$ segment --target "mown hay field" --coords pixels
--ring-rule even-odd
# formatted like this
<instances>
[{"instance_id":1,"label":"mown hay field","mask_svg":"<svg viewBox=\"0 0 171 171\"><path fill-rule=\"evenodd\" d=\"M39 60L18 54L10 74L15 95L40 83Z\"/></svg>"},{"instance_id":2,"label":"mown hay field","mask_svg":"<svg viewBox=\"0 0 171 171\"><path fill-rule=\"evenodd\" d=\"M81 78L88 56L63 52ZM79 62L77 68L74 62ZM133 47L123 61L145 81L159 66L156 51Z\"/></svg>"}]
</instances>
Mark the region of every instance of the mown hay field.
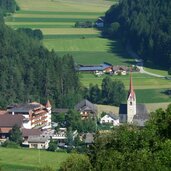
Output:
<instances>
[{"instance_id":1,"label":"mown hay field","mask_svg":"<svg viewBox=\"0 0 171 171\"><path fill-rule=\"evenodd\" d=\"M19 171L23 170L32 171L36 171L38 167L39 168L45 166L50 166L55 169L59 168L61 163L62 162L70 155L66 153L56 152L49 152L41 150L22 149L3 148L1 146L0 151L0 166L1 166L3 171Z\"/></svg>"}]
</instances>

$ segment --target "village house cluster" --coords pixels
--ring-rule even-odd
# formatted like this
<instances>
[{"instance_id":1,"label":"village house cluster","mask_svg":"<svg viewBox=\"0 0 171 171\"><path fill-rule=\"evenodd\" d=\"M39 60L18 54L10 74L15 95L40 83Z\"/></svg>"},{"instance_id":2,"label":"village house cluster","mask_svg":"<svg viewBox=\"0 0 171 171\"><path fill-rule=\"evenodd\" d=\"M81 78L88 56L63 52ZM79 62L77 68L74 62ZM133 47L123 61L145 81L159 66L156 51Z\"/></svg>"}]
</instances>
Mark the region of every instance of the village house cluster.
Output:
<instances>
[{"instance_id":1,"label":"village house cluster","mask_svg":"<svg viewBox=\"0 0 171 171\"><path fill-rule=\"evenodd\" d=\"M51 118L52 112L52 107L49 100L45 105L35 102L23 104L16 104L8 106L6 110L0 110L0 142L6 141L9 137L9 133L11 129L12 129L14 125L18 125L22 133L23 141L22 145L30 148L45 149L49 148L49 143L51 139L56 141L58 144L58 146L65 146L67 138L67 130L65 127L57 129L59 130L57 132L54 128L59 124L52 122ZM85 99L81 101L76 105L74 109L80 113L81 119L85 120L88 118L96 118L95 121L99 120L99 124L109 124L113 126L118 126L125 123L134 124L140 126L144 126L145 122L147 121L149 117L148 112L145 105L136 103L136 95L133 87L132 76L130 73L130 87L128 92L127 103L125 104L121 104L119 108L119 114L111 112L107 113L102 117L98 118L98 113L97 106L89 101ZM93 141L94 133L86 133L85 136L85 143L90 145ZM60 109L58 108L53 110L54 113L58 115L62 113L65 114L70 110L68 109ZM75 138L78 134L77 130L73 130L73 138Z\"/></svg>"}]
</instances>

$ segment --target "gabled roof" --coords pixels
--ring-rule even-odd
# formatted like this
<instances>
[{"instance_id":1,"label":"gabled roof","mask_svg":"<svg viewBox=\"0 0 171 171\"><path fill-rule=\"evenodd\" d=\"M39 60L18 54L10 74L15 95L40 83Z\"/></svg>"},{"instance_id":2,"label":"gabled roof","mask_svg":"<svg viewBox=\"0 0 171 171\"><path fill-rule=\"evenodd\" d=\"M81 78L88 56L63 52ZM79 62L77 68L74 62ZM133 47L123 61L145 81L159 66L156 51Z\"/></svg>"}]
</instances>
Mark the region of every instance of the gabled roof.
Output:
<instances>
[{"instance_id":1,"label":"gabled roof","mask_svg":"<svg viewBox=\"0 0 171 171\"><path fill-rule=\"evenodd\" d=\"M47 100L47 102L45 106L47 108L48 108L52 107L49 100Z\"/></svg>"},{"instance_id":2,"label":"gabled roof","mask_svg":"<svg viewBox=\"0 0 171 171\"><path fill-rule=\"evenodd\" d=\"M112 67L112 65L108 63L104 63L99 65L96 65L92 66L94 65L90 66L91 65L87 66L89 65L85 66L80 66L78 70L81 71L102 71L110 67Z\"/></svg>"},{"instance_id":3,"label":"gabled roof","mask_svg":"<svg viewBox=\"0 0 171 171\"><path fill-rule=\"evenodd\" d=\"M83 100L76 105L75 108L77 111L88 110L90 110L94 112L95 114L97 112L97 108L94 104L89 101L85 99Z\"/></svg>"},{"instance_id":4,"label":"gabled roof","mask_svg":"<svg viewBox=\"0 0 171 171\"><path fill-rule=\"evenodd\" d=\"M136 110L136 114L133 119L137 119L146 120L149 118L148 112L146 106L143 104L137 104Z\"/></svg>"},{"instance_id":5,"label":"gabled roof","mask_svg":"<svg viewBox=\"0 0 171 171\"><path fill-rule=\"evenodd\" d=\"M5 115L0 115L0 127L13 127L15 124L19 126L20 127L22 127L24 117L20 115L15 115L7 114L3 114Z\"/></svg>"},{"instance_id":6,"label":"gabled roof","mask_svg":"<svg viewBox=\"0 0 171 171\"><path fill-rule=\"evenodd\" d=\"M39 136L43 133L42 132L40 129L22 129L22 136L24 137L35 136Z\"/></svg>"},{"instance_id":7,"label":"gabled roof","mask_svg":"<svg viewBox=\"0 0 171 171\"><path fill-rule=\"evenodd\" d=\"M34 103L29 103L14 105L10 107L11 108L7 110L10 112L13 112L26 113L30 111L31 110L33 110L41 108L43 106L41 104L33 102Z\"/></svg>"},{"instance_id":8,"label":"gabled roof","mask_svg":"<svg viewBox=\"0 0 171 171\"><path fill-rule=\"evenodd\" d=\"M116 120L120 118L116 115L112 113L110 113L106 115L110 116L112 119Z\"/></svg>"},{"instance_id":9,"label":"gabled roof","mask_svg":"<svg viewBox=\"0 0 171 171\"><path fill-rule=\"evenodd\" d=\"M44 142L48 141L48 137L34 136L29 136L28 138L28 142L31 143L46 143Z\"/></svg>"}]
</instances>

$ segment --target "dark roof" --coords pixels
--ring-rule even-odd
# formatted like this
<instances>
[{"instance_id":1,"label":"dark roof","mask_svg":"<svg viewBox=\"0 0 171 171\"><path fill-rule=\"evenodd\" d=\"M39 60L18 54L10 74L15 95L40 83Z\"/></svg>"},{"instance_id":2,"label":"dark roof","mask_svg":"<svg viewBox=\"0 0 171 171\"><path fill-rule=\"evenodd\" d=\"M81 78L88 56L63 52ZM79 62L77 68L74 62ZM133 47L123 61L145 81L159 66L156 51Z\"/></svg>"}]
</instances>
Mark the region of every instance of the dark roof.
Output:
<instances>
[{"instance_id":1,"label":"dark roof","mask_svg":"<svg viewBox=\"0 0 171 171\"><path fill-rule=\"evenodd\" d=\"M137 104L136 110L136 114L133 119L137 119L146 120L149 118L148 112L146 106L143 104Z\"/></svg>"},{"instance_id":2,"label":"dark roof","mask_svg":"<svg viewBox=\"0 0 171 171\"><path fill-rule=\"evenodd\" d=\"M45 143L48 139L48 137L34 136L29 136L28 138L28 142L31 143Z\"/></svg>"},{"instance_id":3,"label":"dark roof","mask_svg":"<svg viewBox=\"0 0 171 171\"><path fill-rule=\"evenodd\" d=\"M112 113L108 113L107 115L111 117L111 118L115 120L119 119L120 118L116 115Z\"/></svg>"},{"instance_id":4,"label":"dark roof","mask_svg":"<svg viewBox=\"0 0 171 171\"><path fill-rule=\"evenodd\" d=\"M81 71L102 71L109 67L112 67L112 65L107 63L104 63L99 65L93 66L80 66L78 70Z\"/></svg>"},{"instance_id":5,"label":"dark roof","mask_svg":"<svg viewBox=\"0 0 171 171\"><path fill-rule=\"evenodd\" d=\"M20 104L9 107L11 108L7 110L10 112L17 112L21 113L30 112L28 111L33 110L41 107L42 105L38 103L28 103L24 104Z\"/></svg>"},{"instance_id":6,"label":"dark roof","mask_svg":"<svg viewBox=\"0 0 171 171\"><path fill-rule=\"evenodd\" d=\"M116 71L120 70L127 71L130 69L126 66L113 66L113 70Z\"/></svg>"},{"instance_id":7,"label":"dark roof","mask_svg":"<svg viewBox=\"0 0 171 171\"><path fill-rule=\"evenodd\" d=\"M7 114L3 114L5 115L0 115L0 127L13 127L16 123L20 128L22 126L24 117L20 115L15 115Z\"/></svg>"},{"instance_id":8,"label":"dark roof","mask_svg":"<svg viewBox=\"0 0 171 171\"><path fill-rule=\"evenodd\" d=\"M119 114L127 114L127 104L120 104L119 110Z\"/></svg>"},{"instance_id":9,"label":"dark roof","mask_svg":"<svg viewBox=\"0 0 171 171\"><path fill-rule=\"evenodd\" d=\"M92 111L95 113L97 112L97 108L96 105L85 99L83 100L76 105L75 108L77 111L87 110Z\"/></svg>"},{"instance_id":10,"label":"dark roof","mask_svg":"<svg viewBox=\"0 0 171 171\"><path fill-rule=\"evenodd\" d=\"M40 136L42 133L40 129L22 129L22 135L23 137L34 136Z\"/></svg>"},{"instance_id":11,"label":"dark roof","mask_svg":"<svg viewBox=\"0 0 171 171\"><path fill-rule=\"evenodd\" d=\"M143 104L136 104L136 116L135 114L134 119L142 119L143 120L148 119L148 112L146 106ZM127 104L121 104L119 108L119 114L127 114Z\"/></svg>"}]
</instances>

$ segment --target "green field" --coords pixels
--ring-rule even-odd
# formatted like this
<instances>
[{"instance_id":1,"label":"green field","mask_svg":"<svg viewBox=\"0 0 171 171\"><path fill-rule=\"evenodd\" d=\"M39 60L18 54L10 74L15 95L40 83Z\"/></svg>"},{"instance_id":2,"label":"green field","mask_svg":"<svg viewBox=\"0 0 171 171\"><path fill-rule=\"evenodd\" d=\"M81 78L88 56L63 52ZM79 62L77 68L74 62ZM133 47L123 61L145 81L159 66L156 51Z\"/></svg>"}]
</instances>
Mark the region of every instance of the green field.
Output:
<instances>
[{"instance_id":1,"label":"green field","mask_svg":"<svg viewBox=\"0 0 171 171\"><path fill-rule=\"evenodd\" d=\"M36 171L38 167L48 166L46 165L50 166L55 169L59 168L61 162L63 162L68 156L68 154L67 153L55 152L50 152L39 150L24 149L20 149L4 148L0 147L0 166L2 166L3 170L1 171Z\"/></svg>"},{"instance_id":2,"label":"green field","mask_svg":"<svg viewBox=\"0 0 171 171\"><path fill-rule=\"evenodd\" d=\"M112 2L105 0L63 0L31 0L27 1L21 0L16 1L22 9L13 15L6 18L6 23L10 26L15 29L22 27L26 28L41 29L44 35L44 39L43 43L49 50L54 49L59 55L72 54L74 58L77 63L88 64L97 64L105 62L109 62L113 64L125 64L127 65L134 62L127 54L123 53L123 50L118 42L102 38L99 31L93 28L75 28L74 26L76 21L96 21L98 17L103 16L106 11L108 10L111 5L117 2L117 0Z\"/></svg>"},{"instance_id":3,"label":"green field","mask_svg":"<svg viewBox=\"0 0 171 171\"><path fill-rule=\"evenodd\" d=\"M171 80L167 80L163 78L158 78L147 75L146 74L134 73L133 76L133 80L134 88L137 89L157 89L170 88L171 86ZM101 85L102 79L107 75L100 76L102 77L97 77L93 74L87 73L83 73L85 74L80 74L80 78L82 83L84 86L88 87L90 83ZM129 82L130 80L129 75L125 75L127 76L111 76L112 80L117 79L121 80L124 84L127 90L129 87Z\"/></svg>"},{"instance_id":4,"label":"green field","mask_svg":"<svg viewBox=\"0 0 171 171\"><path fill-rule=\"evenodd\" d=\"M91 28L75 28L74 26L76 21L95 21L99 17L104 15L111 5L117 2L117 0L110 0L112 1L104 0L54 0L31 0L27 1L23 0L17 0L21 10L13 15L6 18L6 23L11 27L15 29L22 27L27 27L35 29L41 29L44 35L43 43L49 50L54 49L60 57L67 54L71 54L75 60L76 63L81 64L100 64L104 62L108 62L114 65L126 65L135 64L134 60L125 52L121 45L119 41L115 41L104 38L102 38L100 33L97 29ZM156 78L147 75L141 74L134 74L133 76L134 86L137 91L139 102L144 102L148 103L157 102L170 102L170 97L166 96L165 94L161 93L163 90L171 87L171 81L166 79ZM103 76L98 78L91 74L81 74L80 76L82 84L88 87L90 83L98 84L100 87ZM155 69L151 64L147 64L144 70L151 72L162 75L167 76L167 72L159 68ZM112 79L121 79L124 83L126 88L128 89L129 81L129 77L127 76L118 77L113 75Z\"/></svg>"}]
</instances>

